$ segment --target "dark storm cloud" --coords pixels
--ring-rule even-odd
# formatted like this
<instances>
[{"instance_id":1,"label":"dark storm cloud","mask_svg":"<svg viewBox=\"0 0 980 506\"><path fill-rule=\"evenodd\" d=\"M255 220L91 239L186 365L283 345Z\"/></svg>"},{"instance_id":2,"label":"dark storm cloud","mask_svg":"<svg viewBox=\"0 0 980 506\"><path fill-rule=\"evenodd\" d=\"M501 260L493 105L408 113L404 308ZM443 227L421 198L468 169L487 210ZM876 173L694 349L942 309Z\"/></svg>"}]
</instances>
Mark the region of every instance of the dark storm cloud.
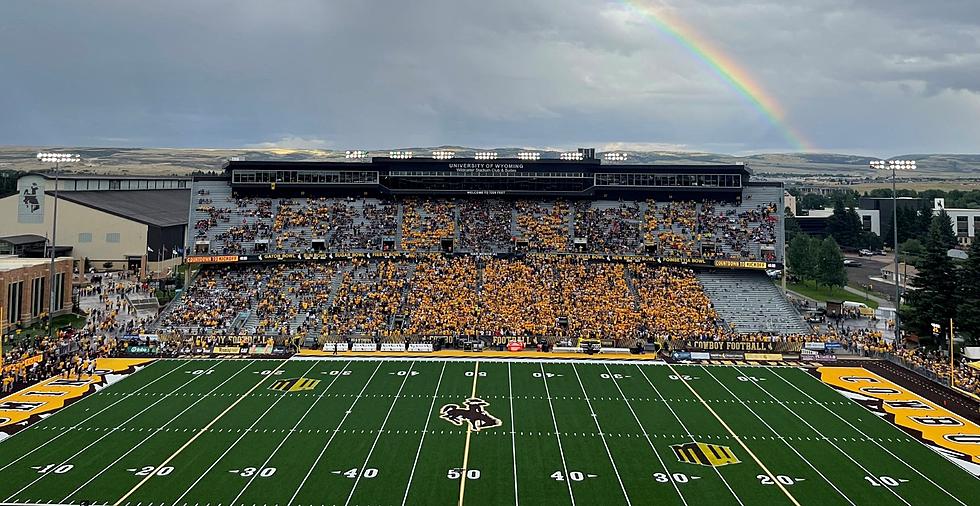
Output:
<instances>
[{"instance_id":1,"label":"dark storm cloud","mask_svg":"<svg viewBox=\"0 0 980 506\"><path fill-rule=\"evenodd\" d=\"M179 146L390 147L439 144L557 146L622 143L736 151L789 149L777 128L707 68L625 3L599 0L493 1L172 1L151 1L4 1L0 5L0 144ZM980 5L976 1L859 0L755 1L733 0L635 0L640 4L668 10L744 67L786 109L787 121L822 149L875 152L975 151L980 129Z\"/></svg>"}]
</instances>

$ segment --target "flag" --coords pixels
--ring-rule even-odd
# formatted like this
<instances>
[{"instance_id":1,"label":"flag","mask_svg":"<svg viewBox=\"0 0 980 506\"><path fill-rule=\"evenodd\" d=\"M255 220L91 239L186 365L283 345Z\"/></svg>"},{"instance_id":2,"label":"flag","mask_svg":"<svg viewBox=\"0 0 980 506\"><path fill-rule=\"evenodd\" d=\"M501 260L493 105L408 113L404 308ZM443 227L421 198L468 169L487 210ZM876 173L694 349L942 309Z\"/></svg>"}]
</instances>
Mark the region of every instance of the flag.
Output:
<instances>
[{"instance_id":1,"label":"flag","mask_svg":"<svg viewBox=\"0 0 980 506\"><path fill-rule=\"evenodd\" d=\"M147 246L147 251L152 253L153 252L155 251L149 246Z\"/></svg>"},{"instance_id":2,"label":"flag","mask_svg":"<svg viewBox=\"0 0 980 506\"><path fill-rule=\"evenodd\" d=\"M177 249L173 249L172 252L172 256L177 256L178 254L178 253Z\"/></svg>"}]
</instances>

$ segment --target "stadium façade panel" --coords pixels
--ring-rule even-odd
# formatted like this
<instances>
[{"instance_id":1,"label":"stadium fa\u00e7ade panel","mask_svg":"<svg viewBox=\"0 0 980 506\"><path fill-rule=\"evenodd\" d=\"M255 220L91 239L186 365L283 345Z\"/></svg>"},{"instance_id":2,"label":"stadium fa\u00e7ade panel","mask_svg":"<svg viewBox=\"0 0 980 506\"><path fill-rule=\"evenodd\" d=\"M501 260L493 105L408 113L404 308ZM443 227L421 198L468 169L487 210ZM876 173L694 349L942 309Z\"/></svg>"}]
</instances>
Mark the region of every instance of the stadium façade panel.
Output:
<instances>
[{"instance_id":1,"label":"stadium fa\u00e7ade panel","mask_svg":"<svg viewBox=\"0 0 980 506\"><path fill-rule=\"evenodd\" d=\"M224 167L225 175L233 189L242 194L267 194L272 190L278 194L363 192L399 195L421 194L436 195L541 195L590 197L620 195L661 195L692 196L698 194L721 200L736 198L750 179L751 171L744 165L684 165L606 164L596 159L575 161L550 159L532 161L516 159L479 160L472 158L458 158L447 160L428 158L395 159L386 157L376 157L366 162L228 161Z\"/></svg>"}]
</instances>

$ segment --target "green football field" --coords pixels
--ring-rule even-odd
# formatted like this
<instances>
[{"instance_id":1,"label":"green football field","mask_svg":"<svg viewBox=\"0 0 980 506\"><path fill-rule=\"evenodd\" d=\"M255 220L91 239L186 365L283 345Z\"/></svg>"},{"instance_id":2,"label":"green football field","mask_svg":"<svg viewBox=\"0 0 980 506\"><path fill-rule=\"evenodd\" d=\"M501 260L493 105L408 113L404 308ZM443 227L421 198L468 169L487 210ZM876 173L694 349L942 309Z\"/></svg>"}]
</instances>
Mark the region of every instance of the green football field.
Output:
<instances>
[{"instance_id":1,"label":"green football field","mask_svg":"<svg viewBox=\"0 0 980 506\"><path fill-rule=\"evenodd\" d=\"M863 407L855 404L801 369L605 362L347 359L340 357L315 360L161 360L0 443L0 502L7 504L113 504L134 506L323 505L510 505L572 504L577 505L659 504L980 505L980 481Z\"/></svg>"}]
</instances>

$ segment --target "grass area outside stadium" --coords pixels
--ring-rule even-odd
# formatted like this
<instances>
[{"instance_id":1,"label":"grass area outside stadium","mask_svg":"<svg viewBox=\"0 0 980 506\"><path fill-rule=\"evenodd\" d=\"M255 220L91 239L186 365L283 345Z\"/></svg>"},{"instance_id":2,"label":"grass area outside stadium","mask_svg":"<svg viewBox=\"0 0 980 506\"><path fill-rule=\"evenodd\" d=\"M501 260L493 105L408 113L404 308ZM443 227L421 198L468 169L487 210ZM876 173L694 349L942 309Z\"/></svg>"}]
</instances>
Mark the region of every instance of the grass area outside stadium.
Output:
<instances>
[{"instance_id":1,"label":"grass area outside stadium","mask_svg":"<svg viewBox=\"0 0 980 506\"><path fill-rule=\"evenodd\" d=\"M81 401L0 443L0 501L5 503L214 505L263 504L740 504L969 504L975 497L977 480L896 427L832 390L804 370L792 367L730 367L586 361L432 360L328 358L298 360L159 360L127 379Z\"/></svg>"}]
</instances>

